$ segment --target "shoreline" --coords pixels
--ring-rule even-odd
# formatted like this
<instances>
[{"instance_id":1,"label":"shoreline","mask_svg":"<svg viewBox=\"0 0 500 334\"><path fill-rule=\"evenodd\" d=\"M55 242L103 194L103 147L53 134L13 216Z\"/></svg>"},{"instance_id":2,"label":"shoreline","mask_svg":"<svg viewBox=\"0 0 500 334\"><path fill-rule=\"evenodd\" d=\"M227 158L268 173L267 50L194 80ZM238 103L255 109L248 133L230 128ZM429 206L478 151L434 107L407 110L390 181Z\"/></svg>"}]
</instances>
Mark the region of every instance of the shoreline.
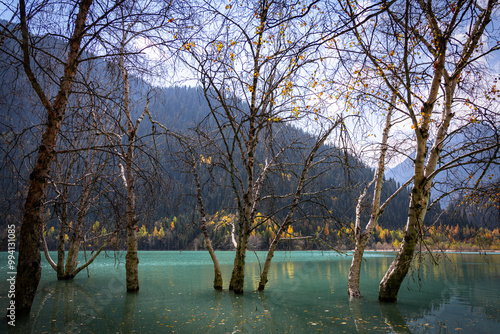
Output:
<instances>
[{"instance_id":1,"label":"shoreline","mask_svg":"<svg viewBox=\"0 0 500 334\"><path fill-rule=\"evenodd\" d=\"M432 249L431 252L434 253L471 253L478 254L491 253L500 254L500 250L452 250L454 249L438 250ZM198 252L202 252L206 251L205 249L193 250L194 249L176 250L163 250L139 250L137 251L154 252L191 252L189 251ZM291 252L289 251L298 252L322 251L327 252L337 252L334 250L324 250L312 249L310 250L276 250L276 252ZM395 253L399 251L396 249L366 249L365 252L391 252ZM339 250L338 253L354 252L354 249L350 249L348 250ZM220 252L233 252L236 250L214 250ZM0 250L0 253L4 253L9 252L6 250ZM122 250L115 250L121 252L126 252L126 248ZM257 252L267 252L267 250L257 250ZM57 250L49 250L49 252L57 252ZM252 250L247 250L248 252L252 252ZM43 251L40 252L43 254ZM18 253L16 250L16 254Z\"/></svg>"},{"instance_id":2,"label":"shoreline","mask_svg":"<svg viewBox=\"0 0 500 334\"><path fill-rule=\"evenodd\" d=\"M449 249L443 250L435 249L431 249L432 254L433 253L474 253L478 254L487 253L496 253L500 254L500 250L479 250L481 251L473 250L457 250ZM383 249L379 250L375 249L367 249L364 251L377 252L398 252L398 250ZM355 250L346 250L349 252L353 252ZM428 251L423 251L426 252Z\"/></svg>"}]
</instances>

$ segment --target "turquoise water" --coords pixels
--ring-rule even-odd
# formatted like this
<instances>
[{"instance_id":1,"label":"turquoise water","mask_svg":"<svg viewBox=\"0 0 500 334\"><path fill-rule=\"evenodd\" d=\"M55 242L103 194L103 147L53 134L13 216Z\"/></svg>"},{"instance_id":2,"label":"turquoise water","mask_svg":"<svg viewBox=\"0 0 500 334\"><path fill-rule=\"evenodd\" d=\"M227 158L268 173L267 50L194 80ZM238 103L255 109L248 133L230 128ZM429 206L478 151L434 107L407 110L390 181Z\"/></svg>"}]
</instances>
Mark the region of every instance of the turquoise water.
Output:
<instances>
[{"instance_id":1,"label":"turquoise water","mask_svg":"<svg viewBox=\"0 0 500 334\"><path fill-rule=\"evenodd\" d=\"M16 322L16 328L8 331L15 333L252 333L312 333L316 332L335 333L381 332L408 333L498 333L500 326L500 255L449 254L435 266L428 260L402 285L397 304L381 304L377 302L378 284L396 253L367 252L363 265L360 288L364 298L350 302L346 290L348 273L351 258L331 252L278 252L275 256L265 292L255 292L259 281L260 265L254 253L247 252L246 289L244 295L235 295L227 291L213 291L213 268L208 252L140 252L140 291L136 294L126 294L125 289L124 254L102 256L90 267L90 278L84 270L72 281L57 281L55 273L44 261L42 277L29 322ZM0 253L0 308L5 310L8 304L7 293L7 253ZM217 252L227 288L235 252ZM256 252L263 266L266 252ZM5 319L1 320L0 333L6 329Z\"/></svg>"}]
</instances>

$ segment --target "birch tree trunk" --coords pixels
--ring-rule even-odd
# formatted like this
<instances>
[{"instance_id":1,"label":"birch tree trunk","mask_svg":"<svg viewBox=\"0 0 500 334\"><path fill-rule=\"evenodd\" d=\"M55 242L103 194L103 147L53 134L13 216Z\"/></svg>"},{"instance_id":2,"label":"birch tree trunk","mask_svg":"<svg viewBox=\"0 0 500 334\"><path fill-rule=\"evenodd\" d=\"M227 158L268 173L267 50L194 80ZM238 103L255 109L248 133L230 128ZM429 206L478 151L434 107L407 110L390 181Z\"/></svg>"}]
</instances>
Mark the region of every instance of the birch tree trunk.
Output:
<instances>
[{"instance_id":1,"label":"birch tree trunk","mask_svg":"<svg viewBox=\"0 0 500 334\"><path fill-rule=\"evenodd\" d=\"M247 138L245 143L246 147L246 157L244 166L247 176L246 181L247 185L247 189L242 197L243 203L239 211L239 228L238 241L229 288L231 290L238 294L242 294L244 286L246 252L248 240L250 233L250 227L254 220L258 203L258 188L255 182L254 176L255 164L255 155L258 142L258 131L256 125L258 111L255 107L255 94L252 92L252 101L250 109L249 129Z\"/></svg>"},{"instance_id":2,"label":"birch tree trunk","mask_svg":"<svg viewBox=\"0 0 500 334\"><path fill-rule=\"evenodd\" d=\"M137 135L138 129L145 115L149 113L149 97L147 100L143 113L133 123L130 104L130 84L128 71L125 57L128 52L127 47L134 42L134 37L138 36L134 29L134 25L138 24L137 20L127 21L130 17L134 17L136 8L134 4L128 7L120 5L122 10L121 25L121 38L119 50L119 66L122 79L124 92L123 101L123 112L125 116L126 126L126 134L128 141L125 146L126 150L120 153L116 147L115 150L125 165L120 164L121 175L127 195L126 208L127 247L126 262L126 281L127 291L132 292L139 290L138 266L139 262L138 254L137 223L138 222L136 208L135 183L134 162L135 164L135 146L137 143ZM117 138L121 138L119 134L115 134Z\"/></svg>"},{"instance_id":3,"label":"birch tree trunk","mask_svg":"<svg viewBox=\"0 0 500 334\"><path fill-rule=\"evenodd\" d=\"M68 222L68 212L67 208L69 199L69 194L68 187L65 183L70 183L71 172L75 163L77 163L76 156L73 157L67 167L66 179L62 181L63 185L63 189L60 195L62 199L60 221L61 227L58 239L57 258L57 265L51 258L46 244L46 240L42 240L46 259L57 274L58 280L68 280L72 279L84 268L91 264L96 257L110 242L114 233L109 233L110 237L104 242L94 254L89 261L85 256L85 262L78 268L78 257L81 246L84 240L83 229L85 218L92 204L99 199L100 195L108 190L111 183L105 188L100 190L96 196L92 197L92 191L100 176L100 172L89 170L89 167L95 166L96 162L95 155L92 155L91 159L85 165L82 190L79 201L78 212L76 220L73 225L72 236L69 245L68 256L65 259L65 234L70 232L70 225ZM58 191L56 185L56 193ZM97 168L102 168L102 165Z\"/></svg>"},{"instance_id":4,"label":"birch tree trunk","mask_svg":"<svg viewBox=\"0 0 500 334\"><path fill-rule=\"evenodd\" d=\"M192 153L193 174L194 173L197 190L197 194L198 202L200 206L201 222L201 229L203 233L206 247L211 257L214 267L214 280L213 285L214 289L219 290L223 290L223 282L222 275L219 263L217 257L213 248L206 224L206 214L203 200L202 195L202 191L200 179L196 167L196 161Z\"/></svg>"},{"instance_id":5,"label":"birch tree trunk","mask_svg":"<svg viewBox=\"0 0 500 334\"><path fill-rule=\"evenodd\" d=\"M253 199L252 201L253 195L250 191L243 196L245 202L244 211L240 209L240 213L238 222L239 224L238 239L233 267L230 281L229 290L233 291L238 294L242 294L244 289L245 269L246 251L250 232L249 231L250 221L254 221L253 220L249 213L252 211ZM252 176L249 176L249 180L253 182ZM253 169L253 161L251 167ZM248 184L254 184L252 182Z\"/></svg>"},{"instance_id":6,"label":"birch tree trunk","mask_svg":"<svg viewBox=\"0 0 500 334\"><path fill-rule=\"evenodd\" d=\"M268 281L268 275L271 263L274 256L274 253L278 243L284 230L280 226L280 228L273 239L269 248L261 275L258 287L258 291L263 291Z\"/></svg>"},{"instance_id":7,"label":"birch tree trunk","mask_svg":"<svg viewBox=\"0 0 500 334\"><path fill-rule=\"evenodd\" d=\"M131 292L139 290L138 268L139 258L138 260L137 222L135 202L134 175L133 167L134 159L134 148L136 136L136 130L132 122L130 107L130 85L128 77L128 72L125 67L124 58L124 51L126 36L125 32L123 39L120 57L120 66L124 87L124 112L126 117L128 141L127 146L127 150L124 155L125 169L125 186L127 195L126 208L127 247L126 262L126 281L127 291Z\"/></svg>"},{"instance_id":8,"label":"birch tree trunk","mask_svg":"<svg viewBox=\"0 0 500 334\"><path fill-rule=\"evenodd\" d=\"M58 272L58 279L63 279L65 280L74 278L74 272L78 264L77 261L79 252L83 238L82 233L82 228L84 221L85 216L88 210L88 205L90 194L90 189L88 184L84 184L80 200L79 209L74 227L73 233L70 241L68 253L65 266L63 272ZM71 170L74 161L69 165ZM58 268L64 266L58 263ZM63 260L64 260L64 255L62 256Z\"/></svg>"},{"instance_id":9,"label":"birch tree trunk","mask_svg":"<svg viewBox=\"0 0 500 334\"><path fill-rule=\"evenodd\" d=\"M411 194L407 224L405 230L405 235L396 258L391 264L388 270L382 280L379 287L379 301L396 301L399 289L410 268L417 241L419 231L427 210L428 201L430 196L430 185L425 178L424 174L430 123L434 104L437 98L440 82L443 73L445 61L446 47L444 43L442 53L436 61L436 67L429 96L422 110L422 116L421 123L419 126L415 116L413 120L416 131L416 139L417 145L414 166L414 182Z\"/></svg>"},{"instance_id":10,"label":"birch tree trunk","mask_svg":"<svg viewBox=\"0 0 500 334\"><path fill-rule=\"evenodd\" d=\"M79 252L82 242L83 237L82 234L81 224L83 224L83 217L79 213L77 220L70 243L67 257L64 271L64 275L60 279L74 279L74 272L78 264L78 256Z\"/></svg>"},{"instance_id":11,"label":"birch tree trunk","mask_svg":"<svg viewBox=\"0 0 500 334\"><path fill-rule=\"evenodd\" d=\"M78 13L75 19L73 34L69 41L69 49L66 63L64 65L64 74L60 82L57 96L53 102L47 97L35 76L30 66L29 34L26 19L26 8L24 0L20 0L20 12L22 37L23 67L33 88L39 97L47 112L47 120L38 151L36 163L30 175L30 182L23 215L20 233L19 254L17 270L15 300L16 316L27 316L30 312L41 275L41 262L40 250L42 227L42 214L48 183L48 177L55 154L57 140L65 114L73 80L76 74L81 43L85 29L85 23L92 0L81 0L78 5Z\"/></svg>"},{"instance_id":12,"label":"birch tree trunk","mask_svg":"<svg viewBox=\"0 0 500 334\"><path fill-rule=\"evenodd\" d=\"M368 240L372 232L373 228L370 232L366 231L363 233L361 233L354 238L356 243L354 251L349 274L348 279L348 294L350 297L354 297L358 298L362 296L359 290L360 273L363 256L366 246Z\"/></svg>"},{"instance_id":13,"label":"birch tree trunk","mask_svg":"<svg viewBox=\"0 0 500 334\"><path fill-rule=\"evenodd\" d=\"M202 216L202 231L204 235L206 247L210 255L213 262L214 268L214 280L213 285L214 289L218 290L222 290L223 288L223 282L222 275L219 263L211 242L211 240L208 233L206 225L206 218Z\"/></svg>"},{"instance_id":14,"label":"birch tree trunk","mask_svg":"<svg viewBox=\"0 0 500 334\"><path fill-rule=\"evenodd\" d=\"M387 143L389 136L389 132L392 125L392 115L398 94L395 90L392 95L386 118L386 120L383 132L377 169L373 181L368 184L360 196L356 207L355 230L355 248L348 278L348 295L351 297L362 297L359 289L360 271L364 253L368 240L374 229L383 210L380 206L380 201L385 169L385 160L388 147ZM366 195L368 188L375 182L373 197L371 207L371 212L369 221L362 232L361 229L361 205Z\"/></svg>"},{"instance_id":15,"label":"birch tree trunk","mask_svg":"<svg viewBox=\"0 0 500 334\"><path fill-rule=\"evenodd\" d=\"M176 133L169 130L168 128L154 120L148 112L151 122L159 126L179 140L185 149L182 154L183 157L187 149L188 157L187 162L190 166L191 171L195 179L196 191L196 196L200 207L199 209L201 218L200 219L201 221L199 226L204 236L205 245L211 257L214 267L214 279L213 286L215 290L223 290L223 280L219 262L214 250L207 227L207 217L204 204L202 192L202 188L197 166L197 161L193 146L190 138L184 137ZM232 225L232 236L235 247L237 246L234 236L235 228L234 230L234 222Z\"/></svg>"},{"instance_id":16,"label":"birch tree trunk","mask_svg":"<svg viewBox=\"0 0 500 334\"><path fill-rule=\"evenodd\" d=\"M426 18L435 43L430 43L417 33L421 41L435 57L433 78L429 90L427 101L423 105L419 123L411 106L409 109L416 135L416 152L414 172L414 183L411 195L408 218L403 242L396 258L391 264L379 286L379 301L396 302L399 289L410 268L420 231L426 214L431 192L432 183L438 162L451 121L454 116L452 109L453 100L458 81L464 68L468 65L479 41L491 19L491 13L497 4L497 0L490 0L485 6L477 7L479 14L468 23L470 30L468 37L462 45L462 49L456 63L446 64L447 46L461 20L462 11L471 6L477 6L472 3L462 2L452 10L451 20L446 24L440 25L430 3L419 2L422 11ZM433 144L429 153L427 146L432 115L438 92L442 88L444 92L444 103ZM453 68L453 72L449 75L447 68ZM441 80L444 80L444 87L441 86ZM404 70L408 73L408 67Z\"/></svg>"},{"instance_id":17,"label":"birch tree trunk","mask_svg":"<svg viewBox=\"0 0 500 334\"><path fill-rule=\"evenodd\" d=\"M425 193L422 187L413 187L410 203L409 214L406 226L404 240L400 247L397 257L391 264L381 282L379 288L379 301L388 302L393 302L397 300L397 295L401 285L409 270L412 261L416 246L420 228L426 213L430 192Z\"/></svg>"}]
</instances>

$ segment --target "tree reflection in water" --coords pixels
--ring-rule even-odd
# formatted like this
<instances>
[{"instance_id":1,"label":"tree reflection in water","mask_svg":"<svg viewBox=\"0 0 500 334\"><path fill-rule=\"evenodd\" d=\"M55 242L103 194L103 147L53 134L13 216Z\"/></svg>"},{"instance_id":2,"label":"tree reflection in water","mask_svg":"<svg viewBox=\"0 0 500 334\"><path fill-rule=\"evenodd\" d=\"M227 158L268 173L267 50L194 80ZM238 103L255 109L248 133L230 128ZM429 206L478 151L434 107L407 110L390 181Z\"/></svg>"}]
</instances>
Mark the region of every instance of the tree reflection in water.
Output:
<instances>
[{"instance_id":1,"label":"tree reflection in water","mask_svg":"<svg viewBox=\"0 0 500 334\"><path fill-rule=\"evenodd\" d=\"M500 273L500 256L493 256L487 261L477 255L449 255L450 260L435 267L429 264L419 267L422 285L420 291L418 283L411 280L404 284L398 304L380 304L377 300L378 285L383 274L378 268L386 266L392 254L368 253L362 270L361 283L365 298L351 301L345 291L350 258L327 252L292 252L276 253L266 291L256 292L256 279L260 273L258 263L249 258L245 294L237 296L227 290L217 291L212 289L213 269L205 252L147 252L142 255L141 290L134 294L126 293L123 268L116 268L105 257L97 262L91 278L78 278L72 281L57 281L54 274L42 277L32 316L28 321L16 320L16 327L8 330L13 333L40 333L44 332L65 333L135 332L148 333L170 332L221 333L237 331L251 333L258 331L273 333L346 332L392 332L396 333L454 331L459 328L473 332L494 332L498 327L500 303L499 281ZM232 252L219 252L223 275L229 276L233 259ZM5 291L4 281L0 281L0 290Z\"/></svg>"}]
</instances>

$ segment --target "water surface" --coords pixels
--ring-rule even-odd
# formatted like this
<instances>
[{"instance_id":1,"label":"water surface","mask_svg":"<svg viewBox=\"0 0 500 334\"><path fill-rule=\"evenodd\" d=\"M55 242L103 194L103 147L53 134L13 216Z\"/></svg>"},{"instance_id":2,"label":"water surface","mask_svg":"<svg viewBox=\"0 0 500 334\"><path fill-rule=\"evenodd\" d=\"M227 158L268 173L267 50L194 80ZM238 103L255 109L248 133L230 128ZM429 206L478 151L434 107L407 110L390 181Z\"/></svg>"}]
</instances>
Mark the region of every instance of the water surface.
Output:
<instances>
[{"instance_id":1,"label":"water surface","mask_svg":"<svg viewBox=\"0 0 500 334\"><path fill-rule=\"evenodd\" d=\"M450 254L436 266L428 259L403 283L397 304L381 304L377 302L378 284L396 253L367 252L363 265L360 286L364 299L350 301L347 295L347 279L351 258L331 252L279 252L275 255L266 291L256 292L261 267L265 259L265 252L257 252L260 262L252 251L247 253L246 287L244 295L236 295L227 291L213 291L213 268L208 252L173 252L140 252L140 292L128 295L125 291L124 253L115 258L111 254L98 258L90 268L90 278L84 270L72 281L57 281L55 273L44 260L41 280L29 322L16 322L16 329L9 332L28 333L189 333L309 333L316 332L337 333L378 332L411 333L498 333L500 314L500 255ZM0 253L0 292L0 305L3 310L7 307L7 253ZM217 252L222 268L226 289L228 284L235 252ZM2 319L0 331L6 328Z\"/></svg>"}]
</instances>

